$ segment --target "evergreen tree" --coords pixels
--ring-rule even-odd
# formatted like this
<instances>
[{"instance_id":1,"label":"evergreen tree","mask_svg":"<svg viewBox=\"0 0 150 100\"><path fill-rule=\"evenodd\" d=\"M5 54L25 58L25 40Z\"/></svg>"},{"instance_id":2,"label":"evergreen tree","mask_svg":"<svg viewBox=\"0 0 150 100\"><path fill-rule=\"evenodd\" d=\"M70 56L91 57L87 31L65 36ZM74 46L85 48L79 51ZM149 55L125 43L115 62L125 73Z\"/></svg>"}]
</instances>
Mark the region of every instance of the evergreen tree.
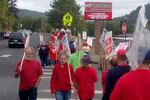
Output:
<instances>
[{"instance_id":1,"label":"evergreen tree","mask_svg":"<svg viewBox=\"0 0 150 100\"><path fill-rule=\"evenodd\" d=\"M50 4L50 5L52 9L49 11L48 15L49 19L48 17L48 23L52 25L51 26L55 28L56 27L64 27L63 24L63 18L64 14L69 12L73 17L73 21L71 27L68 27L72 29L76 28L76 30L83 29L80 27L84 27L85 26L80 26L83 21L83 17L82 19L80 9L81 7L78 5L77 4L75 0L53 0ZM67 26L66 28L68 28Z\"/></svg>"},{"instance_id":2,"label":"evergreen tree","mask_svg":"<svg viewBox=\"0 0 150 100\"><path fill-rule=\"evenodd\" d=\"M16 4L17 0L8 0L8 6L9 14L14 16L17 17L18 8L17 10L16 6L18 6Z\"/></svg>"}]
</instances>

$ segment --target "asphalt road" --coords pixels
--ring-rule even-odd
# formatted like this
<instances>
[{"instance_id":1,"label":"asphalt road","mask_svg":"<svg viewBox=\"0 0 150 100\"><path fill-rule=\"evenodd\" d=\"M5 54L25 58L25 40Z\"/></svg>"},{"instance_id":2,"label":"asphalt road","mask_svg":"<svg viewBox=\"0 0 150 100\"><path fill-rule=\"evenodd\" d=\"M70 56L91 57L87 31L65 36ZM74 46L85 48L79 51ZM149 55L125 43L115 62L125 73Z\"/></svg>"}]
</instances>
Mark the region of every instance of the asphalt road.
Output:
<instances>
[{"instance_id":1,"label":"asphalt road","mask_svg":"<svg viewBox=\"0 0 150 100\"><path fill-rule=\"evenodd\" d=\"M16 67L16 62L22 58L23 53L24 49L22 48L8 48L8 41L7 39L5 40L0 40L0 74L0 100L19 100L18 95L18 89L19 79L15 79L13 75L14 75L15 65ZM42 77L38 90L38 100L55 100L54 97L51 97L49 89L49 86L52 69L50 68L46 68L48 69L43 69L44 75ZM97 84L96 82L95 96L94 100L100 100L100 99L102 95L101 86L100 82L101 76L100 72L97 70L98 78L99 78ZM30 45L31 46L35 47L36 49L39 43L39 35L35 33L31 36ZM46 34L45 33L44 38L48 42L49 36L50 35ZM97 69L97 64L93 64L94 68ZM37 51L34 57L38 59ZM72 94L72 100L74 96Z\"/></svg>"}]
</instances>

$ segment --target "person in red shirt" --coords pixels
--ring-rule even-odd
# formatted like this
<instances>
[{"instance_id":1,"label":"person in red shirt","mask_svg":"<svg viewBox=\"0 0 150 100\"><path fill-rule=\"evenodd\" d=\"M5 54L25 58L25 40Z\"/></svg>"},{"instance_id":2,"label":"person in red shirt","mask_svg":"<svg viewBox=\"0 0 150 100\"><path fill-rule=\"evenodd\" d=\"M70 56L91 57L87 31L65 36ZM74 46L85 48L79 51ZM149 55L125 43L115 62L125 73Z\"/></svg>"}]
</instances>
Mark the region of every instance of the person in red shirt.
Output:
<instances>
[{"instance_id":1,"label":"person in red shirt","mask_svg":"<svg viewBox=\"0 0 150 100\"><path fill-rule=\"evenodd\" d=\"M71 95L71 89L73 85L74 79L74 71L72 65L70 65L67 61L67 55L65 53L61 52L58 57L59 61L58 63L54 65L54 67L51 78L50 85L51 94L54 95L55 93L55 96L56 100L69 100L69 99Z\"/></svg>"},{"instance_id":2,"label":"person in red shirt","mask_svg":"<svg viewBox=\"0 0 150 100\"><path fill-rule=\"evenodd\" d=\"M98 79L97 76L96 70L91 66L89 66L89 65L91 61L91 59L89 55L84 55L81 59L82 66L77 69L75 73L75 88L77 88L78 93L80 100L92 100L92 99L94 96L94 83L97 82Z\"/></svg>"},{"instance_id":3,"label":"person in red shirt","mask_svg":"<svg viewBox=\"0 0 150 100\"><path fill-rule=\"evenodd\" d=\"M111 59L111 60L108 61L108 64L106 64L106 68L102 71L102 80L101 78L102 82L101 80L102 87L103 91L102 89L104 95L105 91L106 83L108 73L110 69L116 66L117 66L118 62L117 61L117 56L113 56Z\"/></svg>"},{"instance_id":4,"label":"person in red shirt","mask_svg":"<svg viewBox=\"0 0 150 100\"><path fill-rule=\"evenodd\" d=\"M58 56L60 52L62 49L62 45L60 44L56 44L56 42L50 42L49 45L49 52L48 53L51 64L52 65L56 64L58 61Z\"/></svg>"},{"instance_id":5,"label":"person in red shirt","mask_svg":"<svg viewBox=\"0 0 150 100\"><path fill-rule=\"evenodd\" d=\"M21 61L18 62L16 68L15 72L15 76L16 78L20 76L19 92L19 96L20 100L36 100L37 98L37 88L41 78L42 72L41 66L39 61L33 59L34 49L31 47L29 47L25 49L25 59L24 59L21 67Z\"/></svg>"},{"instance_id":6,"label":"person in red shirt","mask_svg":"<svg viewBox=\"0 0 150 100\"><path fill-rule=\"evenodd\" d=\"M142 60L142 64L139 64L137 69L126 74L121 77L117 83L111 95L110 100L150 100L150 50L146 53L146 57L145 55L143 62Z\"/></svg>"}]
</instances>

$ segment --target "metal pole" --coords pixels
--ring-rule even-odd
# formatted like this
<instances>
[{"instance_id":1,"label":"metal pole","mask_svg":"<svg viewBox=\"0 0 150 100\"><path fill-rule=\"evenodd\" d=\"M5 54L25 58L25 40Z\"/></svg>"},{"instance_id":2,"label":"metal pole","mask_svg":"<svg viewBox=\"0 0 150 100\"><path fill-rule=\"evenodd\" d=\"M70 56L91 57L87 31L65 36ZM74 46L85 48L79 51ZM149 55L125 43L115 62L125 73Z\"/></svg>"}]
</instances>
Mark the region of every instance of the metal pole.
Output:
<instances>
[{"instance_id":1,"label":"metal pole","mask_svg":"<svg viewBox=\"0 0 150 100\"><path fill-rule=\"evenodd\" d=\"M124 33L125 35L125 43L126 41L126 33Z\"/></svg>"}]
</instances>

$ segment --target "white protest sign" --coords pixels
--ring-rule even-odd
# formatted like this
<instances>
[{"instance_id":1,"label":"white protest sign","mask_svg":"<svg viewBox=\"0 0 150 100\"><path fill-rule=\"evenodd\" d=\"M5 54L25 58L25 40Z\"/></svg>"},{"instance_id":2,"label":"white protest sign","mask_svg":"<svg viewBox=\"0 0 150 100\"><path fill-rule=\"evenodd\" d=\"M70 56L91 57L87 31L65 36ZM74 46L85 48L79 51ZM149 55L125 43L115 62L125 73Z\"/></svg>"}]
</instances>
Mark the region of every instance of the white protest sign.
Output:
<instances>
[{"instance_id":1,"label":"white protest sign","mask_svg":"<svg viewBox=\"0 0 150 100\"><path fill-rule=\"evenodd\" d=\"M113 49L112 36L112 31L108 32L105 34L105 44L104 48L105 46L105 51L106 59L110 58L111 56L112 58L113 53Z\"/></svg>"}]
</instances>

